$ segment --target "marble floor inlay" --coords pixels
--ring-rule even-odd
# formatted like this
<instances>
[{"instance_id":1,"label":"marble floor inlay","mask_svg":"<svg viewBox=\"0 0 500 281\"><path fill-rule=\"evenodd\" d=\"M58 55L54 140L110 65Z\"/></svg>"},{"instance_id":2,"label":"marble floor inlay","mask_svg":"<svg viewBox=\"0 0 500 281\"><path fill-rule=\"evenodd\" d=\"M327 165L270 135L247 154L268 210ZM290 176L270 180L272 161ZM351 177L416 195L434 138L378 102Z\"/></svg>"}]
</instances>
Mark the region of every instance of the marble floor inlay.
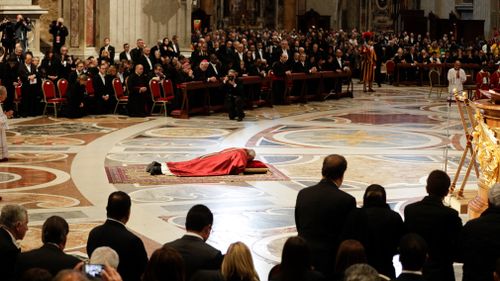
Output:
<instances>
[{"instance_id":1,"label":"marble floor inlay","mask_svg":"<svg viewBox=\"0 0 500 281\"><path fill-rule=\"evenodd\" d=\"M324 156L335 153L344 155L348 161L348 169L345 176L344 188L361 202L364 191L369 184L378 183L386 187L389 205L401 214L405 205L420 199L425 193L425 180L430 171L447 167L449 175L453 177L466 143L456 106L448 106L444 98L428 98L428 88L384 86L372 94L362 93L356 83L354 98L281 106L256 108L245 112L247 116L243 122L230 121L224 113L207 116L195 116L187 120L156 116L145 118L131 118L116 115L88 117L74 120L43 117L11 120L11 128L7 134L10 152L9 162L0 163L0 205L11 203L26 205L30 212L30 230L22 243L23 251L39 246L41 224L49 215L59 214L71 224L67 250L85 256L85 245L89 230L104 220L107 197L110 192L120 190L129 193L133 201L132 215L128 227L144 240L149 254L164 243L183 235L186 211L194 204L205 204L213 210L215 217L213 232L208 242L225 252L230 243L241 240L251 247L260 276L265 279L270 268L279 261L283 244L286 238L296 234L293 212L297 191L321 179L321 164ZM273 165L279 178L247 177L233 181L223 178L213 181L162 181L161 177L153 180L140 168L152 161L182 161L228 147L248 147L256 150L258 159ZM110 184L109 171L120 173L127 170L133 174L125 181ZM472 173L466 188L474 189L477 183L476 175Z\"/></svg>"}]
</instances>

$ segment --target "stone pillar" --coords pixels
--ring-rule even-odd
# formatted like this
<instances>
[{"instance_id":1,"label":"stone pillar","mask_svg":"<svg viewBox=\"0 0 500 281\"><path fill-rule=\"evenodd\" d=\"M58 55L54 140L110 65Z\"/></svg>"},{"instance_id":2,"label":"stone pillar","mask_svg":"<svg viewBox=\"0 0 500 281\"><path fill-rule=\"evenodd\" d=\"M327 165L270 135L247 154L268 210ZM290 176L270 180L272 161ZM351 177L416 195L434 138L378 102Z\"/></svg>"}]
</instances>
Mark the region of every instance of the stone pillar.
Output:
<instances>
[{"instance_id":1,"label":"stone pillar","mask_svg":"<svg viewBox=\"0 0 500 281\"><path fill-rule=\"evenodd\" d=\"M32 0L2 0L0 3L0 19L6 18L10 19L14 21L17 14L20 14L24 16L24 18L30 18L32 25L32 31L28 33L28 49L33 52L34 56L41 56L40 47L40 27L39 20L41 15L47 14L47 10L43 9L37 5L32 5Z\"/></svg>"},{"instance_id":2,"label":"stone pillar","mask_svg":"<svg viewBox=\"0 0 500 281\"><path fill-rule=\"evenodd\" d=\"M297 16L296 13L297 7L296 0L287 0L289 1L284 1L284 24L283 28L286 30L291 30L295 28L296 28L296 20Z\"/></svg>"},{"instance_id":3,"label":"stone pillar","mask_svg":"<svg viewBox=\"0 0 500 281\"><path fill-rule=\"evenodd\" d=\"M474 1L473 14L473 19L479 20L477 19L485 20L484 25L484 35L486 39L490 35L491 27L491 13L492 9L491 4L491 0L476 0Z\"/></svg>"},{"instance_id":4,"label":"stone pillar","mask_svg":"<svg viewBox=\"0 0 500 281\"><path fill-rule=\"evenodd\" d=\"M152 46L164 37L170 38L174 35L178 35L181 49L190 48L189 44L191 32L191 20L192 0L164 0L160 1L146 0L62 0L62 12L66 24L70 30L70 35L67 41L71 53L81 57L96 55L105 37L109 37L116 50L115 60L121 51L124 43L129 43L133 49L138 38L142 38L148 46Z\"/></svg>"},{"instance_id":5,"label":"stone pillar","mask_svg":"<svg viewBox=\"0 0 500 281\"><path fill-rule=\"evenodd\" d=\"M79 57L84 58L92 55L96 57L97 53L95 47L95 33L96 19L94 15L95 4L94 0L62 0L62 16L65 20L64 24L68 27L69 35L66 39L66 45L69 49L69 53Z\"/></svg>"}]
</instances>

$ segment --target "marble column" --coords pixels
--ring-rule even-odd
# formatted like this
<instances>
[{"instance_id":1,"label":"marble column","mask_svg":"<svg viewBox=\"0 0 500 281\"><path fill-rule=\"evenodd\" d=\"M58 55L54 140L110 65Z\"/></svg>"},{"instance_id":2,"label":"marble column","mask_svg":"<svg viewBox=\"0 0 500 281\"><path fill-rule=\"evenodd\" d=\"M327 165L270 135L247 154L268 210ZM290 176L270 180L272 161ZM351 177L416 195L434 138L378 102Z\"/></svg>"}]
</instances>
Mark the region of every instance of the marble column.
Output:
<instances>
[{"instance_id":1,"label":"marble column","mask_svg":"<svg viewBox=\"0 0 500 281\"><path fill-rule=\"evenodd\" d=\"M87 57L92 55L95 56L97 55L95 43L95 32L96 20L94 16L95 0L62 0L62 16L65 20L65 24L70 34L66 40L66 45L69 49L69 53L82 58Z\"/></svg>"},{"instance_id":2,"label":"marble column","mask_svg":"<svg viewBox=\"0 0 500 281\"><path fill-rule=\"evenodd\" d=\"M0 3L0 18L6 18L14 20L17 14L20 14L24 16L24 18L30 18L32 25L32 31L28 33L28 50L32 51L35 56L41 56L40 47L40 24L39 22L40 16L48 13L47 10L43 9L38 5L32 5L32 0L2 0Z\"/></svg>"},{"instance_id":3,"label":"marble column","mask_svg":"<svg viewBox=\"0 0 500 281\"><path fill-rule=\"evenodd\" d=\"M283 28L286 30L291 30L296 28L296 20L297 16L296 13L297 7L296 0L287 0L289 1L284 1L284 23Z\"/></svg>"},{"instance_id":4,"label":"marble column","mask_svg":"<svg viewBox=\"0 0 500 281\"><path fill-rule=\"evenodd\" d=\"M484 33L486 39L490 35L491 25L492 13L491 0L475 0L474 2L473 13L473 19L480 20L485 20L484 25Z\"/></svg>"},{"instance_id":5,"label":"marble column","mask_svg":"<svg viewBox=\"0 0 500 281\"><path fill-rule=\"evenodd\" d=\"M104 39L108 36L116 49L116 56L122 51L123 43L129 43L133 49L137 39L142 37L147 45L152 46L164 37L178 36L181 49L188 49L191 30L191 22L192 0L164 0L160 1L152 0L63 0L62 13L70 30L69 45L71 53L81 57L86 57L90 55L96 55Z\"/></svg>"}]
</instances>

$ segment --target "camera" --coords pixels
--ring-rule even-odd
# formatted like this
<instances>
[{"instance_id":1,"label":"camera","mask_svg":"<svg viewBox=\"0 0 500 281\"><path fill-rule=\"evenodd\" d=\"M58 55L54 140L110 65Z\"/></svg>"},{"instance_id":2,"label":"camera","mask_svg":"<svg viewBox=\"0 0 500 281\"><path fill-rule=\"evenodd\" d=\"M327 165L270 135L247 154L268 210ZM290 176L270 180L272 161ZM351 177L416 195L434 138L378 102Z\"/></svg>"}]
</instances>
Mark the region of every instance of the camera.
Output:
<instances>
[{"instance_id":1,"label":"camera","mask_svg":"<svg viewBox=\"0 0 500 281\"><path fill-rule=\"evenodd\" d=\"M228 81L234 81L235 77L231 75L232 76L228 76Z\"/></svg>"},{"instance_id":2,"label":"camera","mask_svg":"<svg viewBox=\"0 0 500 281\"><path fill-rule=\"evenodd\" d=\"M93 278L100 277L102 272L104 269L104 265L102 264L97 264L85 263L83 267L83 271L86 275L88 277Z\"/></svg>"}]
</instances>

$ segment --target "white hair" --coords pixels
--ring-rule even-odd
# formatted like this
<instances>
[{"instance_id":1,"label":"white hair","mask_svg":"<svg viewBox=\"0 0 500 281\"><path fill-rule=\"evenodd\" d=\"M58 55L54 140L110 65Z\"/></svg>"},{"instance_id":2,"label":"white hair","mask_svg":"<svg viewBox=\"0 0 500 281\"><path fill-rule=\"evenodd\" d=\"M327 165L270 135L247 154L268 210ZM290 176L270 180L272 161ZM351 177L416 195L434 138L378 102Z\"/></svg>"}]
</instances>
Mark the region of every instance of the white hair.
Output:
<instances>
[{"instance_id":1,"label":"white hair","mask_svg":"<svg viewBox=\"0 0 500 281\"><path fill-rule=\"evenodd\" d=\"M500 207L500 183L495 183L490 189L488 193L488 200L490 204L496 207Z\"/></svg>"},{"instance_id":2,"label":"white hair","mask_svg":"<svg viewBox=\"0 0 500 281\"><path fill-rule=\"evenodd\" d=\"M380 278L378 273L374 268L367 264L359 263L360 264L356 264L352 265L345 270L345 275L344 273L345 279L343 280L348 281L377 281L381 280L378 278Z\"/></svg>"},{"instance_id":3,"label":"white hair","mask_svg":"<svg viewBox=\"0 0 500 281\"><path fill-rule=\"evenodd\" d=\"M15 227L17 223L25 221L27 216L27 212L26 208L20 205L6 205L2 208L0 218L0 224L8 228L13 228Z\"/></svg>"},{"instance_id":4,"label":"white hair","mask_svg":"<svg viewBox=\"0 0 500 281\"><path fill-rule=\"evenodd\" d=\"M116 269L118 267L119 261L119 257L116 251L109 247L103 246L95 249L92 254L90 258L90 263L95 264L105 264L110 266Z\"/></svg>"}]
</instances>

